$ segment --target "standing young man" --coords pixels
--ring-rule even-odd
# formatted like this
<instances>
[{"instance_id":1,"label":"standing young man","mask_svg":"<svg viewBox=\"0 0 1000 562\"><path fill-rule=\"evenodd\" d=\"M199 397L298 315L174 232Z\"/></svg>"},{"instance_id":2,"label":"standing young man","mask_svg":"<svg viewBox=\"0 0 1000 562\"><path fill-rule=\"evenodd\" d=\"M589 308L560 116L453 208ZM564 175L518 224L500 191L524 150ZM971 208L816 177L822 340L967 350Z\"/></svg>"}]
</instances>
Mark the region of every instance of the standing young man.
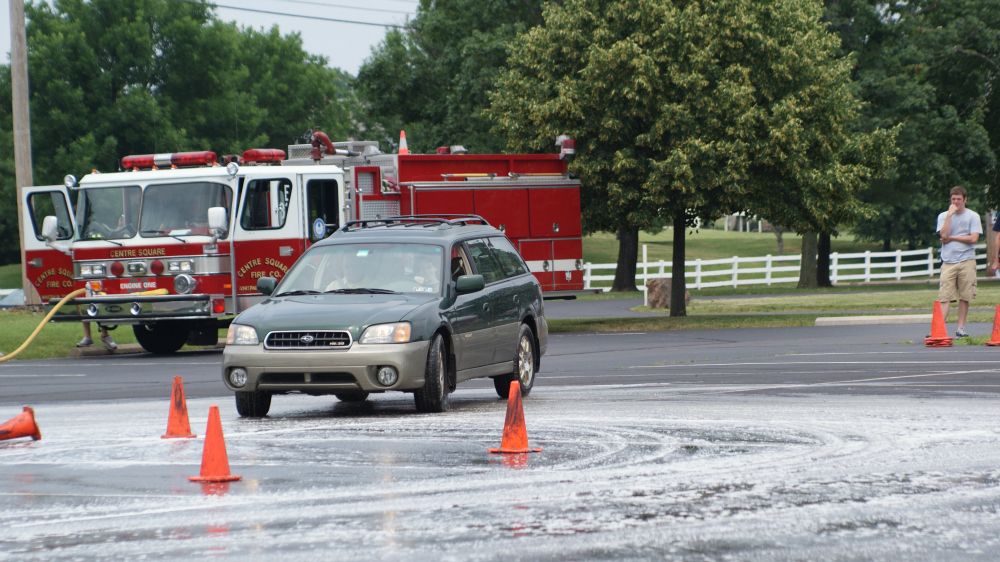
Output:
<instances>
[{"instance_id":1,"label":"standing young man","mask_svg":"<svg viewBox=\"0 0 1000 562\"><path fill-rule=\"evenodd\" d=\"M950 205L947 211L940 213L937 219L937 231L942 243L941 253L942 265L940 275L939 299L942 304L942 313L946 322L950 302L958 299L958 325L955 337L967 337L966 322L970 303L976 296L976 271L975 245L983 231L980 217L977 213L966 207L967 193L963 186L954 186L950 192Z\"/></svg>"}]
</instances>

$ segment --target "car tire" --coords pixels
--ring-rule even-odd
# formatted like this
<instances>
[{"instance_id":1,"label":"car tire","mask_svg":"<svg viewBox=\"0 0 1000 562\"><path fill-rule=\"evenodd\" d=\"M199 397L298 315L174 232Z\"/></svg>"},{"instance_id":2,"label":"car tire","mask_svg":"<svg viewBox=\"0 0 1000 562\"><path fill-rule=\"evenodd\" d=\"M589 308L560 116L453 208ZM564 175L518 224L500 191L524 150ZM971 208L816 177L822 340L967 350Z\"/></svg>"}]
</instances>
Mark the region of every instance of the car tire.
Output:
<instances>
[{"instance_id":1,"label":"car tire","mask_svg":"<svg viewBox=\"0 0 1000 562\"><path fill-rule=\"evenodd\" d=\"M337 397L337 399L343 402L353 403L362 402L368 398L369 394L368 392L360 391L346 391L333 394Z\"/></svg>"},{"instance_id":2,"label":"car tire","mask_svg":"<svg viewBox=\"0 0 1000 562\"><path fill-rule=\"evenodd\" d=\"M238 414L242 417L263 417L267 415L271 404L271 394L266 392L258 391L236 391L235 396L236 407Z\"/></svg>"},{"instance_id":3,"label":"car tire","mask_svg":"<svg viewBox=\"0 0 1000 562\"><path fill-rule=\"evenodd\" d=\"M415 405L419 412L436 413L446 411L449 406L448 396L447 365L444 343L441 334L436 334L430 343L426 365L423 388L414 392Z\"/></svg>"},{"instance_id":4,"label":"car tire","mask_svg":"<svg viewBox=\"0 0 1000 562\"><path fill-rule=\"evenodd\" d=\"M179 350L187 341L189 334L189 327L181 322L163 322L133 325L133 331L137 341L145 351L158 355L169 355Z\"/></svg>"},{"instance_id":5,"label":"car tire","mask_svg":"<svg viewBox=\"0 0 1000 562\"><path fill-rule=\"evenodd\" d=\"M494 387L499 397L506 400L509 396L510 383L515 380L519 381L522 396L527 396L533 387L535 378L536 350L534 334L531 328L526 324L521 324L514 356L514 368L512 373L505 375L493 377Z\"/></svg>"}]
</instances>

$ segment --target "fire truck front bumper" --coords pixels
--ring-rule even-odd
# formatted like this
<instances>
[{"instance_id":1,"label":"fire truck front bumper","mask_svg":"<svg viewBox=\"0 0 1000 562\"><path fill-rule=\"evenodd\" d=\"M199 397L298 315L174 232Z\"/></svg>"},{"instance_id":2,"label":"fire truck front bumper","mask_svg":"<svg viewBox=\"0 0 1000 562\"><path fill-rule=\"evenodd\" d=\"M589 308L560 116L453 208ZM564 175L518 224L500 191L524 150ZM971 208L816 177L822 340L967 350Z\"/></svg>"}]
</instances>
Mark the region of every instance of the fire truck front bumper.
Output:
<instances>
[{"instance_id":1,"label":"fire truck front bumper","mask_svg":"<svg viewBox=\"0 0 1000 562\"><path fill-rule=\"evenodd\" d=\"M220 315L213 312L213 301L222 298L206 294L193 294L191 295L101 295L74 299L56 313L53 321L75 321L88 320L102 323L133 324L164 320L191 320L212 318ZM58 301L52 300L50 306Z\"/></svg>"}]
</instances>

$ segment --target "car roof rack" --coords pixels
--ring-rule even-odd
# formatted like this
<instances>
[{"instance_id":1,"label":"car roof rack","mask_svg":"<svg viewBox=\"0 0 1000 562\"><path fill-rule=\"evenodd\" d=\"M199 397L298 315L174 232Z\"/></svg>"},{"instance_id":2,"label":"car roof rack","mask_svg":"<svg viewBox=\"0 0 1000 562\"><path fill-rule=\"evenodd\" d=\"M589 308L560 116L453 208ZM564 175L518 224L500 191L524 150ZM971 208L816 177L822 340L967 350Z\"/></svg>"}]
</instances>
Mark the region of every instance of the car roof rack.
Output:
<instances>
[{"instance_id":1,"label":"car roof rack","mask_svg":"<svg viewBox=\"0 0 1000 562\"><path fill-rule=\"evenodd\" d=\"M440 227L465 226L476 224L491 226L489 222L479 215L461 214L436 214L432 215L404 215L373 219L368 219L349 221L340 230L346 230L380 227L389 227L393 226L414 227L420 226L427 227L436 226Z\"/></svg>"}]
</instances>

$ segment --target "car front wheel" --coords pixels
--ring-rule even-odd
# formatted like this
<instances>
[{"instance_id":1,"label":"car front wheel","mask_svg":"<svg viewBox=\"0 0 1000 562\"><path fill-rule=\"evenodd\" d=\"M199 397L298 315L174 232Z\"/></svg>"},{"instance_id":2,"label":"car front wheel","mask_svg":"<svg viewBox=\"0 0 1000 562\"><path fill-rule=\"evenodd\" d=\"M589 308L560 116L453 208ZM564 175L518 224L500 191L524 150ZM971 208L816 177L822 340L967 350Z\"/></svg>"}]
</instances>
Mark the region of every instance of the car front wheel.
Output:
<instances>
[{"instance_id":1,"label":"car front wheel","mask_svg":"<svg viewBox=\"0 0 1000 562\"><path fill-rule=\"evenodd\" d=\"M238 414L242 417L263 417L267 415L271 404L271 394L266 392L256 391L236 391L235 396L236 407Z\"/></svg>"},{"instance_id":2,"label":"car front wheel","mask_svg":"<svg viewBox=\"0 0 1000 562\"><path fill-rule=\"evenodd\" d=\"M535 354L534 335L532 330L527 324L521 324L514 356L514 368L512 373L505 375L493 377L494 387L499 397L505 399L509 397L510 383L516 379L519 383L522 396L527 396L532 389L535 377Z\"/></svg>"},{"instance_id":3,"label":"car front wheel","mask_svg":"<svg viewBox=\"0 0 1000 562\"><path fill-rule=\"evenodd\" d=\"M431 341L426 364L423 387L414 393L415 404L418 411L431 413L442 412L448 409L447 365L442 335L438 334Z\"/></svg>"}]
</instances>

